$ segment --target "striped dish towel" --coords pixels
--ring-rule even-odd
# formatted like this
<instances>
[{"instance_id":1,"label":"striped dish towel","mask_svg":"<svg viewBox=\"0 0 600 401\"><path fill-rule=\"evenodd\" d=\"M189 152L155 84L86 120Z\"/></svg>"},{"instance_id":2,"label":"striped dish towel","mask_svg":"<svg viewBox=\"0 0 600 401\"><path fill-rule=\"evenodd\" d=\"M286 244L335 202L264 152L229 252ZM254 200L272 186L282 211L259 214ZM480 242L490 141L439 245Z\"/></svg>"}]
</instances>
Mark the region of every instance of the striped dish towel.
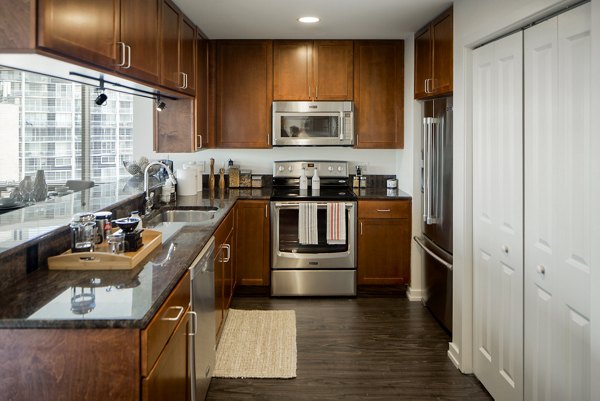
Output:
<instances>
[{"instance_id":1,"label":"striped dish towel","mask_svg":"<svg viewBox=\"0 0 600 401\"><path fill-rule=\"evenodd\" d=\"M345 206L345 202L327 202L327 243L331 245L338 244L346 244L346 229Z\"/></svg>"},{"instance_id":2,"label":"striped dish towel","mask_svg":"<svg viewBox=\"0 0 600 401\"><path fill-rule=\"evenodd\" d=\"M313 202L300 202L299 207L299 216L298 227L299 243L303 245L311 245L318 244L317 215L317 203Z\"/></svg>"}]
</instances>

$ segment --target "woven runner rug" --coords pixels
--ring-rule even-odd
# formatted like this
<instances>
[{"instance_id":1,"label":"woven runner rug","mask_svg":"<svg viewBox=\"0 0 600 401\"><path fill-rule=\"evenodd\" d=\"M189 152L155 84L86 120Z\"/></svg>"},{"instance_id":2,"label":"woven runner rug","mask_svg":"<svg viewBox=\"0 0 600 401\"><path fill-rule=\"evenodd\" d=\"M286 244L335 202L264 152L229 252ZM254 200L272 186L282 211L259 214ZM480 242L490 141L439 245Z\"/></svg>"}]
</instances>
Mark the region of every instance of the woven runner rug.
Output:
<instances>
[{"instance_id":1,"label":"woven runner rug","mask_svg":"<svg viewBox=\"0 0 600 401\"><path fill-rule=\"evenodd\" d=\"M266 311L256 310L240 310L230 309L222 334L216 354L216 366L212 377L231 378L276 378L287 379L296 377L297 354L296 339L296 324L295 311L275 310Z\"/></svg>"}]
</instances>

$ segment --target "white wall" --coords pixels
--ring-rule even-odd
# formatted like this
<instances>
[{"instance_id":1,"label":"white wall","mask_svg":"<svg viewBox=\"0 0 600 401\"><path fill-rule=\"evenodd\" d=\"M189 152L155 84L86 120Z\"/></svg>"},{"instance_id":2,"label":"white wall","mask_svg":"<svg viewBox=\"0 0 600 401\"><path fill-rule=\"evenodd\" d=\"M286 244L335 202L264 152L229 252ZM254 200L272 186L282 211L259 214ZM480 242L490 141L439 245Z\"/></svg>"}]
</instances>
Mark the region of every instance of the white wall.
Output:
<instances>
[{"instance_id":1,"label":"white wall","mask_svg":"<svg viewBox=\"0 0 600 401\"><path fill-rule=\"evenodd\" d=\"M472 196L471 103L471 50L476 46L535 20L565 6L574 1L540 0L457 0L454 6L454 235L454 276L453 337L449 349L449 356L464 373L472 373L472 213L471 200ZM597 22L592 28L592 40L597 39L600 31ZM600 0L592 0L593 8L596 13ZM598 79L599 69L594 69L596 76Z\"/></svg>"}]
</instances>

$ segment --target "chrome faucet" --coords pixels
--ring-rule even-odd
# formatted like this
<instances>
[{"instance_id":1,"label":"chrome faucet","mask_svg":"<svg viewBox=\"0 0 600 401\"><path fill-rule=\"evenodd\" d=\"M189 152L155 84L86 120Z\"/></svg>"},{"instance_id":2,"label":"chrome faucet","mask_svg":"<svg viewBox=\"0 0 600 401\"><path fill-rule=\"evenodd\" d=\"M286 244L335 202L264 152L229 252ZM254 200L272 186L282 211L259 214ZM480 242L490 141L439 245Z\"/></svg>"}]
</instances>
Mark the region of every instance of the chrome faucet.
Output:
<instances>
[{"instance_id":1,"label":"chrome faucet","mask_svg":"<svg viewBox=\"0 0 600 401\"><path fill-rule=\"evenodd\" d=\"M144 191L145 195L146 205L145 209L146 213L150 212L152 210L153 204L154 193L150 194L149 191L149 170L151 166L155 165L159 165L165 168L168 174L168 178L171 182L174 187L177 182L172 172L168 166L163 163L159 161L152 161L145 167L144 172Z\"/></svg>"}]
</instances>

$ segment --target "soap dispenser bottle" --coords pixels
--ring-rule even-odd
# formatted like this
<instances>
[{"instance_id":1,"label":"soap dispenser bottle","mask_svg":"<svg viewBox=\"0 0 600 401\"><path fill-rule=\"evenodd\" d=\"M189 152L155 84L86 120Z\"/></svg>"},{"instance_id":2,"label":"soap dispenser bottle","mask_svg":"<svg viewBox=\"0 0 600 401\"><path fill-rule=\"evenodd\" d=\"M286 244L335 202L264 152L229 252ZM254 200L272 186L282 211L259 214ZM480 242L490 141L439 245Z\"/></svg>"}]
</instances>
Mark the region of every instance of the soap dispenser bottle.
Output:
<instances>
[{"instance_id":1,"label":"soap dispenser bottle","mask_svg":"<svg viewBox=\"0 0 600 401\"><path fill-rule=\"evenodd\" d=\"M312 178L312 190L320 190L320 177L319 177L317 168L315 166L314 171Z\"/></svg>"},{"instance_id":2,"label":"soap dispenser bottle","mask_svg":"<svg viewBox=\"0 0 600 401\"><path fill-rule=\"evenodd\" d=\"M302 190L306 190L308 186L308 180L306 174L305 168L302 168L300 177L299 181L300 189Z\"/></svg>"}]
</instances>

